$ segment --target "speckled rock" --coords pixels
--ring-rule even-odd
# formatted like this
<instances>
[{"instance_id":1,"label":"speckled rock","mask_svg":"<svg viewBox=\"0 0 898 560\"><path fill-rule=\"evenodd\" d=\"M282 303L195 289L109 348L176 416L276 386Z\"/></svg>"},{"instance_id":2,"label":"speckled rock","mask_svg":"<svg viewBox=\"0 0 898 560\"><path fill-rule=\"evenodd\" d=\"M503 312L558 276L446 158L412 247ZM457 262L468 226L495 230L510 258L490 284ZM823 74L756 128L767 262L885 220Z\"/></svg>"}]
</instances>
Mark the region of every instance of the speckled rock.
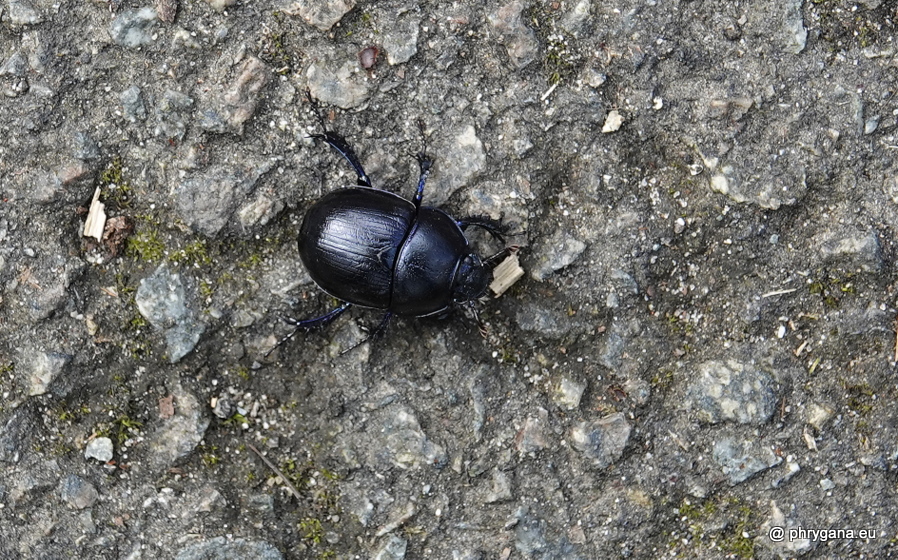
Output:
<instances>
[{"instance_id":1,"label":"speckled rock","mask_svg":"<svg viewBox=\"0 0 898 560\"><path fill-rule=\"evenodd\" d=\"M135 300L139 311L155 328L163 332L166 342L167 354L171 363L176 363L194 348L205 329L205 325L188 305L186 290L180 275L170 271L166 265L160 265L152 275L140 281Z\"/></svg>"},{"instance_id":2,"label":"speckled rock","mask_svg":"<svg viewBox=\"0 0 898 560\"><path fill-rule=\"evenodd\" d=\"M573 446L592 462L596 468L602 469L619 459L629 439L631 427L622 413L616 413L598 420L578 423L571 431L571 442Z\"/></svg>"},{"instance_id":3,"label":"speckled rock","mask_svg":"<svg viewBox=\"0 0 898 560\"><path fill-rule=\"evenodd\" d=\"M98 437L93 439L85 446L84 455L86 459L95 459L101 462L105 463L109 461L113 458L113 444L111 439L107 437Z\"/></svg>"},{"instance_id":4,"label":"speckled rock","mask_svg":"<svg viewBox=\"0 0 898 560\"><path fill-rule=\"evenodd\" d=\"M150 44L154 40L153 31L157 17L155 9L149 7L145 7L139 10L127 10L118 15L110 24L109 33L114 42L124 47L135 48Z\"/></svg>"},{"instance_id":5,"label":"speckled rock","mask_svg":"<svg viewBox=\"0 0 898 560\"><path fill-rule=\"evenodd\" d=\"M60 482L59 489L60 498L71 507L77 509L82 509L90 507L96 502L99 496L97 490L91 483L76 475L69 475Z\"/></svg>"},{"instance_id":6,"label":"speckled rock","mask_svg":"<svg viewBox=\"0 0 898 560\"><path fill-rule=\"evenodd\" d=\"M218 537L186 546L178 551L175 560L245 560L251 558L255 560L282 560L283 556L275 547L265 541L255 540L250 540L242 538L231 539L224 537Z\"/></svg>"},{"instance_id":7,"label":"speckled rock","mask_svg":"<svg viewBox=\"0 0 898 560\"><path fill-rule=\"evenodd\" d=\"M205 413L205 408L192 393L180 385L176 385L171 388L171 393L174 397L175 413L170 417L162 420L155 430L147 436L150 452L149 463L154 470L160 471L169 467L192 452L202 439L209 425L210 420Z\"/></svg>"},{"instance_id":8,"label":"speckled rock","mask_svg":"<svg viewBox=\"0 0 898 560\"><path fill-rule=\"evenodd\" d=\"M337 0L332 2L322 3L311 0L299 0L288 7L286 11L291 14L301 16L306 22L322 31L327 31L343 18L343 16L354 8L355 4L355 0Z\"/></svg>"},{"instance_id":9,"label":"speckled rock","mask_svg":"<svg viewBox=\"0 0 898 560\"><path fill-rule=\"evenodd\" d=\"M702 420L713 423L725 421L733 421L742 424L762 424L770 418L776 405L776 395L773 382L769 375L750 364L744 364L733 360L704 362L698 366L687 391L686 406L696 411Z\"/></svg>"},{"instance_id":10,"label":"speckled rock","mask_svg":"<svg viewBox=\"0 0 898 560\"><path fill-rule=\"evenodd\" d=\"M732 486L743 482L755 474L779 464L782 460L769 447L730 437L725 437L714 444L712 456L714 460L720 467L729 480Z\"/></svg>"},{"instance_id":11,"label":"speckled rock","mask_svg":"<svg viewBox=\"0 0 898 560\"><path fill-rule=\"evenodd\" d=\"M586 244L574 236L569 230L563 228L557 230L550 236L537 243L533 249L535 262L531 270L531 277L538 281L545 281L554 273L570 265L576 261L586 248Z\"/></svg>"},{"instance_id":12,"label":"speckled rock","mask_svg":"<svg viewBox=\"0 0 898 560\"><path fill-rule=\"evenodd\" d=\"M344 109L351 109L359 107L367 100L370 93L368 84L365 80L363 74L358 73L358 62L353 60L344 60L340 66L335 66L338 62L329 62L321 61L309 65L306 76L310 93L313 97L324 103L337 106Z\"/></svg>"}]
</instances>

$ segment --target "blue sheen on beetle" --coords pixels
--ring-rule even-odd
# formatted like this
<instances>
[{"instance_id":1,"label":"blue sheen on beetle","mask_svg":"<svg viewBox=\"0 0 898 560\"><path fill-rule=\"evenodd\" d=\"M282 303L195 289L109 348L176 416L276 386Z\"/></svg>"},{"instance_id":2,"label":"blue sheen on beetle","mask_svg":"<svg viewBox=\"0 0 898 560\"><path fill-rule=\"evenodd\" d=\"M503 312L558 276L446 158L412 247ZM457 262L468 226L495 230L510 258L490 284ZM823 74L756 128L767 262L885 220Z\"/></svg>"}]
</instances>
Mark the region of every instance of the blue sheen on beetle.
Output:
<instances>
[{"instance_id":1,"label":"blue sheen on beetle","mask_svg":"<svg viewBox=\"0 0 898 560\"><path fill-rule=\"evenodd\" d=\"M305 215L298 238L299 254L312 279L321 289L345 303L324 315L302 321L287 319L296 328L284 341L290 338L300 329L310 329L326 325L353 305L384 310L384 318L371 337L382 333L392 315L421 317L446 313L453 305L474 301L486 293L493 264L509 253L508 248L484 261L475 253L464 233L468 227L481 227L502 243L505 229L498 221L482 217L473 217L457 220L443 210L422 205L424 187L431 167L431 161L423 151L415 155L421 171L413 200L373 187L356 154L342 137L332 131L313 136L334 148L353 168L357 176L357 186L345 187L326 194L312 205Z\"/></svg>"}]
</instances>

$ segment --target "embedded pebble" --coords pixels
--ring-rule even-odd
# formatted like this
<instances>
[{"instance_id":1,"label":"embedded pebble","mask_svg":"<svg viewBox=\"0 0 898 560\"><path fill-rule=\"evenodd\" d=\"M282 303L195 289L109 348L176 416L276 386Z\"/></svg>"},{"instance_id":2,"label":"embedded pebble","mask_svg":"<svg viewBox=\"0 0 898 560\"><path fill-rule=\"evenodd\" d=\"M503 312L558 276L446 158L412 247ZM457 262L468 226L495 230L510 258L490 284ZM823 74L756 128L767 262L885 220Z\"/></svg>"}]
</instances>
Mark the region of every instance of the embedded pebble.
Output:
<instances>
[{"instance_id":1,"label":"embedded pebble","mask_svg":"<svg viewBox=\"0 0 898 560\"><path fill-rule=\"evenodd\" d=\"M546 280L554 273L570 265L576 261L586 248L586 244L577 238L566 228L560 228L547 238L537 243L533 250L534 255L537 260L531 271L531 276L536 280L541 282Z\"/></svg>"},{"instance_id":2,"label":"embedded pebble","mask_svg":"<svg viewBox=\"0 0 898 560\"><path fill-rule=\"evenodd\" d=\"M484 168L486 164L486 156L483 145L477 134L474 125L466 124L449 131L442 144L435 152L440 154L439 167L434 170L432 182L433 188L428 183L428 203L437 206L443 204L460 188L472 181Z\"/></svg>"},{"instance_id":3,"label":"embedded pebble","mask_svg":"<svg viewBox=\"0 0 898 560\"><path fill-rule=\"evenodd\" d=\"M730 437L725 437L714 444L712 455L713 460L721 467L723 472L728 478L731 485L736 485L746 480L757 473L777 465L782 462L782 458L777 456L768 446L759 446L749 441L743 441Z\"/></svg>"},{"instance_id":4,"label":"embedded pebble","mask_svg":"<svg viewBox=\"0 0 898 560\"><path fill-rule=\"evenodd\" d=\"M686 406L696 411L701 419L710 423L732 421L742 424L762 424L770 418L776 405L776 395L773 382L769 375L749 364L744 364L731 359L726 361L709 361L698 365L696 373L687 391Z\"/></svg>"},{"instance_id":5,"label":"embedded pebble","mask_svg":"<svg viewBox=\"0 0 898 560\"><path fill-rule=\"evenodd\" d=\"M489 15L488 20L493 29L500 35L501 41L505 46L508 55L515 67L519 69L525 67L535 59L539 48L539 43L533 30L524 23L522 15L525 6L519 0L514 0Z\"/></svg>"},{"instance_id":6,"label":"embedded pebble","mask_svg":"<svg viewBox=\"0 0 898 560\"><path fill-rule=\"evenodd\" d=\"M308 23L316 27L321 31L327 31L343 18L343 16L355 7L355 0L334 0L327 2L321 2L314 0L299 0L288 7L285 11L292 15L299 15Z\"/></svg>"},{"instance_id":7,"label":"embedded pebble","mask_svg":"<svg viewBox=\"0 0 898 560\"><path fill-rule=\"evenodd\" d=\"M180 275L172 272L163 264L156 269L152 275L141 280L135 298L138 310L157 330L163 331L166 341L167 354L171 363L176 363L194 348L205 330L205 325L193 310L188 307L186 290Z\"/></svg>"},{"instance_id":8,"label":"embedded pebble","mask_svg":"<svg viewBox=\"0 0 898 560\"><path fill-rule=\"evenodd\" d=\"M109 31L113 41L123 47L134 48L149 44L154 40L153 31L157 17L155 9L148 7L137 10L127 10L118 15L111 23Z\"/></svg>"},{"instance_id":9,"label":"embedded pebble","mask_svg":"<svg viewBox=\"0 0 898 560\"><path fill-rule=\"evenodd\" d=\"M306 77L310 94L323 103L337 106L344 109L352 109L360 106L367 101L369 94L369 84L361 76L353 71L357 66L357 62L349 59L340 66L334 67L334 63L314 62L310 64L306 73Z\"/></svg>"},{"instance_id":10,"label":"embedded pebble","mask_svg":"<svg viewBox=\"0 0 898 560\"><path fill-rule=\"evenodd\" d=\"M218 537L189 545L179 550L175 556L175 560L283 560L283 556L276 547L264 541L235 538Z\"/></svg>"},{"instance_id":11,"label":"embedded pebble","mask_svg":"<svg viewBox=\"0 0 898 560\"><path fill-rule=\"evenodd\" d=\"M121 93L119 99L122 105L124 115L129 121L133 123L139 120L145 120L147 116L147 112L141 89L136 85L128 88Z\"/></svg>"},{"instance_id":12,"label":"embedded pebble","mask_svg":"<svg viewBox=\"0 0 898 560\"><path fill-rule=\"evenodd\" d=\"M382 42L388 64L392 66L402 64L409 61L418 51L417 44L420 26L420 22L416 20L403 20L394 27L386 30L382 37Z\"/></svg>"},{"instance_id":13,"label":"embedded pebble","mask_svg":"<svg viewBox=\"0 0 898 560\"><path fill-rule=\"evenodd\" d=\"M58 352L39 352L34 357L31 363L31 372L29 378L29 395L33 396L45 394L51 384L63 371L66 365L72 360L73 356Z\"/></svg>"},{"instance_id":14,"label":"embedded pebble","mask_svg":"<svg viewBox=\"0 0 898 560\"><path fill-rule=\"evenodd\" d=\"M628 441L632 429L623 413L616 413L595 421L586 421L578 423L571 431L571 444L587 458L591 460L596 468L604 469L620 457Z\"/></svg>"},{"instance_id":15,"label":"embedded pebble","mask_svg":"<svg viewBox=\"0 0 898 560\"><path fill-rule=\"evenodd\" d=\"M69 475L60 482L59 489L60 498L70 506L76 509L83 509L92 506L98 500L99 495L96 489L91 483L76 475Z\"/></svg>"},{"instance_id":16,"label":"embedded pebble","mask_svg":"<svg viewBox=\"0 0 898 560\"><path fill-rule=\"evenodd\" d=\"M394 535L389 535L386 540L378 549L371 560L404 560L408 544L406 540Z\"/></svg>"},{"instance_id":17,"label":"embedded pebble","mask_svg":"<svg viewBox=\"0 0 898 560\"><path fill-rule=\"evenodd\" d=\"M95 459L103 463L110 461L113 457L113 444L111 439L107 437L98 437L93 439L85 446L84 455L86 459Z\"/></svg>"},{"instance_id":18,"label":"embedded pebble","mask_svg":"<svg viewBox=\"0 0 898 560\"><path fill-rule=\"evenodd\" d=\"M494 469L491 481L491 488L486 494L483 501L486 504L509 501L513 499L511 488L511 481L509 476L504 472L498 469Z\"/></svg>"},{"instance_id":19,"label":"embedded pebble","mask_svg":"<svg viewBox=\"0 0 898 560\"><path fill-rule=\"evenodd\" d=\"M156 471L164 470L190 454L202 440L211 420L204 415L205 408L194 395L178 383L170 388L176 404L174 415L162 421L157 428L146 436L147 444L150 454L148 459L150 468Z\"/></svg>"},{"instance_id":20,"label":"embedded pebble","mask_svg":"<svg viewBox=\"0 0 898 560\"><path fill-rule=\"evenodd\" d=\"M586 388L585 384L563 376L555 385L555 389L552 395L553 401L559 406L567 410L574 410L578 408L583 394Z\"/></svg>"},{"instance_id":21,"label":"embedded pebble","mask_svg":"<svg viewBox=\"0 0 898 560\"><path fill-rule=\"evenodd\" d=\"M31 3L25 0L8 0L8 17L11 24L15 26L34 25L42 22L44 17L35 9Z\"/></svg>"}]
</instances>

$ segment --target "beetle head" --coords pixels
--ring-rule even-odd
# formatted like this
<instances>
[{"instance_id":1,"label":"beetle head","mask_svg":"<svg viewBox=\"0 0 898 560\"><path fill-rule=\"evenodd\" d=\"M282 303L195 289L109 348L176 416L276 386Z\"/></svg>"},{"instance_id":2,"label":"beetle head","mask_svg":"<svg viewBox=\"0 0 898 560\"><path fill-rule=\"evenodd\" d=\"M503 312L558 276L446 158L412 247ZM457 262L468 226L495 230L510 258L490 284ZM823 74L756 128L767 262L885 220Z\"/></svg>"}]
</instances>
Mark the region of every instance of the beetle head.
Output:
<instances>
[{"instance_id":1,"label":"beetle head","mask_svg":"<svg viewBox=\"0 0 898 560\"><path fill-rule=\"evenodd\" d=\"M454 302L462 302L477 299L485 293L490 280L490 272L484 265L480 258L476 254L470 253L463 258L459 263L456 273L452 289L452 297Z\"/></svg>"}]
</instances>

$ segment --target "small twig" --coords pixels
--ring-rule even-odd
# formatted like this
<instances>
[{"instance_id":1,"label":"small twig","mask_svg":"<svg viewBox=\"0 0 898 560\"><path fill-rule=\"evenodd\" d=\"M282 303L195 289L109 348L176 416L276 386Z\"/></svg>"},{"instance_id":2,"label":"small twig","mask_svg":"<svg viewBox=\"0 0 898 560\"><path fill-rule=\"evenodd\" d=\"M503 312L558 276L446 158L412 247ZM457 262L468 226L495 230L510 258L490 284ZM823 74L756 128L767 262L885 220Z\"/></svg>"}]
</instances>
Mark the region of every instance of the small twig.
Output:
<instances>
[{"instance_id":1,"label":"small twig","mask_svg":"<svg viewBox=\"0 0 898 560\"><path fill-rule=\"evenodd\" d=\"M294 496L299 500L303 499L300 493L287 477L268 459L254 446L247 442L247 446L258 455L267 466L279 476Z\"/></svg>"},{"instance_id":2,"label":"small twig","mask_svg":"<svg viewBox=\"0 0 898 560\"><path fill-rule=\"evenodd\" d=\"M766 293L761 296L762 298L766 298L774 296L792 293L798 290L798 288L793 288L791 289L786 289L778 290Z\"/></svg>"}]
</instances>

